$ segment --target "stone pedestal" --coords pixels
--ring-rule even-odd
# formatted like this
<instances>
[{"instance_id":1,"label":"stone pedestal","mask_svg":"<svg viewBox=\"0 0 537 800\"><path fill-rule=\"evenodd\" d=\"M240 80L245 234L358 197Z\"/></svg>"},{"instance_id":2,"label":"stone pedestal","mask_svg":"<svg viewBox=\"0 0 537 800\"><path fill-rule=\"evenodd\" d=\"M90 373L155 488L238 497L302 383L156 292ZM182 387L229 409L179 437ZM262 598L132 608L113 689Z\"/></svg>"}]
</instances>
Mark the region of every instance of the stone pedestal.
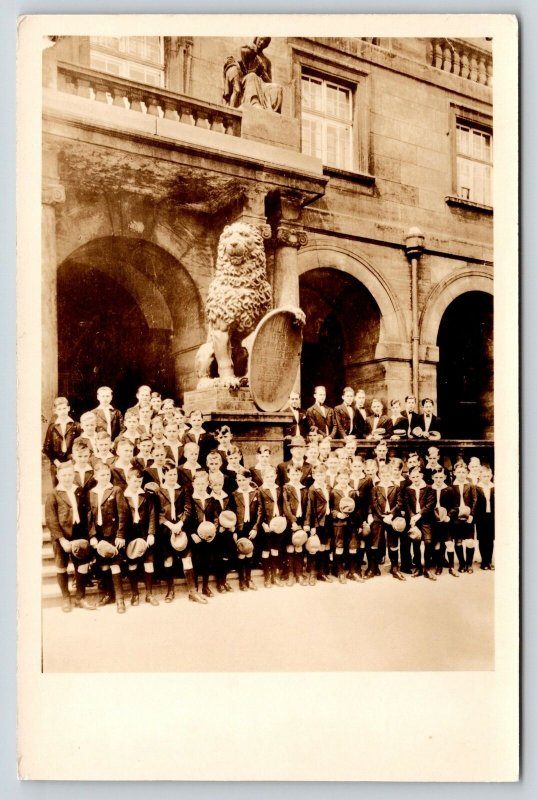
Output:
<instances>
[{"instance_id":1,"label":"stone pedestal","mask_svg":"<svg viewBox=\"0 0 537 800\"><path fill-rule=\"evenodd\" d=\"M290 412L265 413L258 410L254 403L249 389L232 389L216 386L210 386L205 388L184 392L184 409L187 414L194 409L201 410L208 430L214 430L224 424L228 424L232 431L234 440L243 453L245 466L249 467L254 466L257 460L257 448L262 444L266 444L272 451L272 462L276 464L283 460L283 430L293 421Z\"/></svg>"},{"instance_id":2,"label":"stone pedestal","mask_svg":"<svg viewBox=\"0 0 537 800\"><path fill-rule=\"evenodd\" d=\"M245 106L241 107L242 117L241 138L258 141L263 144L267 144L300 152L300 122L296 118L285 117L278 113L258 107Z\"/></svg>"}]
</instances>

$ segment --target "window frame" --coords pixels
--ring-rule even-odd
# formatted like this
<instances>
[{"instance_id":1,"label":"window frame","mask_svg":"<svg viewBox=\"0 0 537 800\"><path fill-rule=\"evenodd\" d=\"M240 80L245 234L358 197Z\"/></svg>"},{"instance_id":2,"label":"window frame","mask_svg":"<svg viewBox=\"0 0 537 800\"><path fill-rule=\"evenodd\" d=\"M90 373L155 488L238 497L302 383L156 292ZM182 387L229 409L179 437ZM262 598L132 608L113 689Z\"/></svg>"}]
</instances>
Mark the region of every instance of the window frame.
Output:
<instances>
[{"instance_id":1,"label":"window frame","mask_svg":"<svg viewBox=\"0 0 537 800\"><path fill-rule=\"evenodd\" d=\"M136 55L131 53L126 49L122 50L121 48L116 49L92 40L100 37L89 37L89 44L90 50L89 57L91 66L91 61L92 53L99 54L111 61L126 65L130 63L133 67L137 65L142 69L150 69L160 74L160 83L156 85L148 83L146 85L158 88L164 88L166 84L165 55L164 36L144 37L159 39L160 60L157 62ZM129 80L137 80L128 74L122 74L120 69L118 77L123 77ZM122 42L133 37L110 37L118 39ZM147 83L138 79L138 83ZM107 74L116 74L114 73L104 73Z\"/></svg>"},{"instance_id":2,"label":"window frame","mask_svg":"<svg viewBox=\"0 0 537 800\"><path fill-rule=\"evenodd\" d=\"M450 107L450 134L452 142L451 151L452 193L445 198L447 205L467 208L489 214L493 213L494 138L492 116L473 108L465 107L451 102ZM491 172L491 179L490 192L492 199L492 204L487 204L480 200L479 201L462 197L458 194L459 174L458 160L459 156L457 141L457 125L465 126L472 130L477 130L491 136L491 158L490 162ZM469 161L486 164L490 163L468 157Z\"/></svg>"},{"instance_id":3,"label":"window frame","mask_svg":"<svg viewBox=\"0 0 537 800\"><path fill-rule=\"evenodd\" d=\"M370 72L366 69L357 69L354 65L350 66L345 57L335 61L329 55L307 50L297 46L292 46L293 74L295 87L294 98L294 115L300 124L300 146L302 151L302 76L311 76L340 86L350 91L351 111L351 135L350 139L351 169L343 169L323 164L323 172L328 175L370 185L374 183L374 177L370 172L371 157L370 150Z\"/></svg>"}]
</instances>

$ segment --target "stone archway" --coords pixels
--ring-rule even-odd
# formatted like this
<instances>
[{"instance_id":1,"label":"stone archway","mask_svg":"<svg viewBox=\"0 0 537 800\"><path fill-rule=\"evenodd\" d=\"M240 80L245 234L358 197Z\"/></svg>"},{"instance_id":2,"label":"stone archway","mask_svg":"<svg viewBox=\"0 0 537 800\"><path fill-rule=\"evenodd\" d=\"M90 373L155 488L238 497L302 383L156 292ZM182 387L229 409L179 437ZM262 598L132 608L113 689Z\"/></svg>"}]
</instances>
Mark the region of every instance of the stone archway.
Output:
<instances>
[{"instance_id":1,"label":"stone archway","mask_svg":"<svg viewBox=\"0 0 537 800\"><path fill-rule=\"evenodd\" d=\"M203 311L197 288L187 272L168 252L145 240L119 237L103 237L84 244L63 261L58 270L58 344L59 390L70 397L75 413L94 405L96 387L104 383L113 386L117 406L121 409L133 403L136 386L146 382L163 393L177 396L194 383L193 354L204 337Z\"/></svg>"},{"instance_id":2,"label":"stone archway","mask_svg":"<svg viewBox=\"0 0 537 800\"><path fill-rule=\"evenodd\" d=\"M300 301L308 320L305 331L301 375L302 403L308 405L315 383L326 383L330 402L340 402L341 391L347 383L355 388L364 388L368 397L379 396L386 405L392 397L404 396L410 384L410 348L404 315L396 297L384 277L367 262L349 251L341 248L311 246L299 251Z\"/></svg>"},{"instance_id":3,"label":"stone archway","mask_svg":"<svg viewBox=\"0 0 537 800\"><path fill-rule=\"evenodd\" d=\"M477 268L479 269L464 269L453 273L444 280L435 285L430 292L424 304L419 324L420 332L420 344L436 346L440 322L444 313L451 302L461 295L467 292L478 291L493 295L493 278L492 269Z\"/></svg>"}]
</instances>

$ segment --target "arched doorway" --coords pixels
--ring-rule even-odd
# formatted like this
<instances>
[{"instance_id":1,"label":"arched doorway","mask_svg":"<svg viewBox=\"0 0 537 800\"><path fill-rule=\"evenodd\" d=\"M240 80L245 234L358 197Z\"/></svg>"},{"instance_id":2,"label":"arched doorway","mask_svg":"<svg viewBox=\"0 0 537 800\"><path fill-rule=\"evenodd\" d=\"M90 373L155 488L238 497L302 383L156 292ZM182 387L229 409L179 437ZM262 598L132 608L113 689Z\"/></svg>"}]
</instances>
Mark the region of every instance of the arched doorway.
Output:
<instances>
[{"instance_id":1,"label":"arched doorway","mask_svg":"<svg viewBox=\"0 0 537 800\"><path fill-rule=\"evenodd\" d=\"M479 291L471 291L462 294L452 301L443 314L438 333L439 362L437 374L438 412L443 421L443 431L446 438L463 438L474 439L493 438L493 300L490 294Z\"/></svg>"},{"instance_id":2,"label":"arched doorway","mask_svg":"<svg viewBox=\"0 0 537 800\"><path fill-rule=\"evenodd\" d=\"M95 406L98 385L110 385L114 391L114 404L122 410L134 403L136 387L145 382L164 394L176 396L185 389L194 373L193 355L189 352L204 339L202 313L198 290L188 272L166 251L148 241L124 237L107 237L90 241L73 253L60 265L57 276L59 392L69 397L74 414Z\"/></svg>"},{"instance_id":3,"label":"arched doorway","mask_svg":"<svg viewBox=\"0 0 537 800\"><path fill-rule=\"evenodd\" d=\"M58 345L59 393L70 398L72 413L77 415L95 405L96 390L101 384L113 387L115 405L122 410L133 404L136 387L145 382L167 394L173 391L173 370L170 351L170 331L150 328L136 300L120 283L99 270L79 263L70 263L58 273Z\"/></svg>"},{"instance_id":4,"label":"arched doorway","mask_svg":"<svg viewBox=\"0 0 537 800\"><path fill-rule=\"evenodd\" d=\"M300 304L306 315L301 366L301 386L302 404L306 406L310 404L315 384L326 384L329 404L339 404L343 387L348 384L356 388L363 387L369 395L383 392L381 388L384 383L384 368L374 361L380 330L380 311L370 292L354 277L340 270L328 267L323 267L304 272L300 278Z\"/></svg>"}]
</instances>

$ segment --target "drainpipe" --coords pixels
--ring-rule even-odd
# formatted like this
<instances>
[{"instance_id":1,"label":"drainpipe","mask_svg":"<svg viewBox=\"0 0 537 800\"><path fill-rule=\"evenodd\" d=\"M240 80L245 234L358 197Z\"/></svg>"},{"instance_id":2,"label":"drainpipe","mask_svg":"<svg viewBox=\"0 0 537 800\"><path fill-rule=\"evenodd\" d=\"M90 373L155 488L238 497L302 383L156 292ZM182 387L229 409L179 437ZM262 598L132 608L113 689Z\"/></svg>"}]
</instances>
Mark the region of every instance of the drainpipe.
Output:
<instances>
[{"instance_id":1,"label":"drainpipe","mask_svg":"<svg viewBox=\"0 0 537 800\"><path fill-rule=\"evenodd\" d=\"M412 227L408 232L405 238L405 248L406 256L410 263L411 267L411 303L412 325L411 339L412 345L412 392L418 403L419 399L419 319L418 296L418 262L424 250L424 236L417 227Z\"/></svg>"}]
</instances>

